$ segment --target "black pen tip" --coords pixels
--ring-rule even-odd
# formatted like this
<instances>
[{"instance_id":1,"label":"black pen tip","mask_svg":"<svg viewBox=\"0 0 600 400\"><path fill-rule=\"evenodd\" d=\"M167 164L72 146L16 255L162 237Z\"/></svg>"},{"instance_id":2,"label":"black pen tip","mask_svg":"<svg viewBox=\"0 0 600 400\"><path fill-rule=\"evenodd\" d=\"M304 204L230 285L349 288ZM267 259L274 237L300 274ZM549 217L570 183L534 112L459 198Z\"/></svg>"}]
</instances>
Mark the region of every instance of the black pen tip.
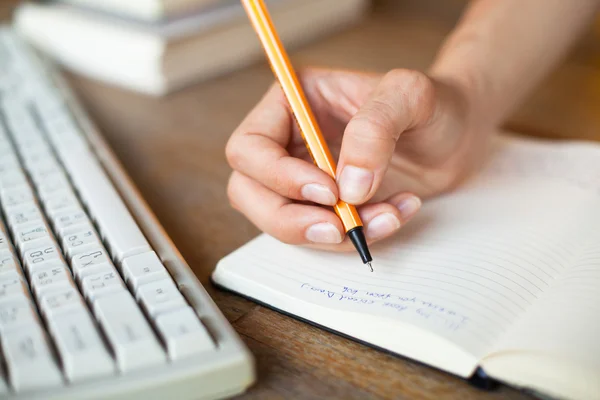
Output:
<instances>
[{"instance_id":1,"label":"black pen tip","mask_svg":"<svg viewBox=\"0 0 600 400\"><path fill-rule=\"evenodd\" d=\"M369 250L363 230L363 226L359 226L354 228L347 232L350 239L360 256L364 264L370 263L373 261Z\"/></svg>"}]
</instances>

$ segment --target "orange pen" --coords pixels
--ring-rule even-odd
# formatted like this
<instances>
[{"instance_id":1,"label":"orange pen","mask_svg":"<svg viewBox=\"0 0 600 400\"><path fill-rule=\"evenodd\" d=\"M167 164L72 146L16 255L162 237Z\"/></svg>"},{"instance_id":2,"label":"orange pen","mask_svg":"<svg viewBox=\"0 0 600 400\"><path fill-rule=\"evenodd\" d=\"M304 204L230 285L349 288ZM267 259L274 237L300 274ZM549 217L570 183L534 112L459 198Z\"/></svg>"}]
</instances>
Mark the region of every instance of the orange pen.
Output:
<instances>
[{"instance_id":1,"label":"orange pen","mask_svg":"<svg viewBox=\"0 0 600 400\"><path fill-rule=\"evenodd\" d=\"M336 165L326 143L287 54L276 31L266 6L262 0L241 0L265 51L271 67L283 90L300 129L301 134L315 164L322 170L335 179L336 175ZM372 271L372 260L363 231L363 224L354 206L340 200L333 208L341 220L347 234L361 257L364 264L368 264Z\"/></svg>"}]
</instances>

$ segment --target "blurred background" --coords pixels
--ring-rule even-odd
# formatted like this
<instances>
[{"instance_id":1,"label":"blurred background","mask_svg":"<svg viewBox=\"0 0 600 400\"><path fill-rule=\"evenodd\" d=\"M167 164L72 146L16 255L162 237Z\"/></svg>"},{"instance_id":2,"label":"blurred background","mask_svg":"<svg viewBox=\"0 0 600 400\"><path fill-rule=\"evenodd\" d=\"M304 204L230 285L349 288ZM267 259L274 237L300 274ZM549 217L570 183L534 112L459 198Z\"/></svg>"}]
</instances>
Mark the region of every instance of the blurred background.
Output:
<instances>
[{"instance_id":1,"label":"blurred background","mask_svg":"<svg viewBox=\"0 0 600 400\"><path fill-rule=\"evenodd\" d=\"M177 96L193 87L227 92L235 86L240 92L252 93L272 79L259 45L238 0L67 0L37 3L25 3L14 0L0 0L0 18L11 22L34 44L76 75L105 86L99 93L107 90L145 104L152 104L150 99ZM267 0L281 35L297 65L316 65L383 72L396 67L426 69L440 44L459 18L468 0ZM573 50L568 58L535 92L510 120L507 128L542 136L596 139L600 120L598 109L600 97L600 23L590 29ZM216 84L230 80L231 84Z\"/></svg>"}]
</instances>

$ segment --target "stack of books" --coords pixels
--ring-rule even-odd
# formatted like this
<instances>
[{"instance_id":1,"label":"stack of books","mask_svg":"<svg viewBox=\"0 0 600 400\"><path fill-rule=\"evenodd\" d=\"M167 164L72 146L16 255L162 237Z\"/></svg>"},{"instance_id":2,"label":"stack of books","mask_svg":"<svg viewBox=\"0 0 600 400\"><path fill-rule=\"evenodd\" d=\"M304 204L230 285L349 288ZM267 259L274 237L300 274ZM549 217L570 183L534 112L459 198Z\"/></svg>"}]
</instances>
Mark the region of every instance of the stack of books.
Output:
<instances>
[{"instance_id":1,"label":"stack of books","mask_svg":"<svg viewBox=\"0 0 600 400\"><path fill-rule=\"evenodd\" d=\"M14 14L14 27L36 47L70 70L101 81L151 95L163 95L197 82L225 74L264 59L263 51L239 0L64 0L44 3L23 3ZM356 23L369 10L369 0L266 0L285 46L292 48L308 43Z\"/></svg>"}]
</instances>

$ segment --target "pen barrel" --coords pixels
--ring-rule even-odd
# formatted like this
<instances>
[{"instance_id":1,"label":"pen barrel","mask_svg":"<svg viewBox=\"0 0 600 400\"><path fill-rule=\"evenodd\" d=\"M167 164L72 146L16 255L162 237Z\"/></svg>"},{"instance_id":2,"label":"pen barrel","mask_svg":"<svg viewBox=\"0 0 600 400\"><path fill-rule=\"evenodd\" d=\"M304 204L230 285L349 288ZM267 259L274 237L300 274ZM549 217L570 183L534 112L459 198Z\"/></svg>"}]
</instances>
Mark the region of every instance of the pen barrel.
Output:
<instances>
[{"instance_id":1,"label":"pen barrel","mask_svg":"<svg viewBox=\"0 0 600 400\"><path fill-rule=\"evenodd\" d=\"M339 200L337 204L334 206L334 210L338 216L341 220L344 226L345 232L347 232L355 228L363 225L361 219L355 206L349 204Z\"/></svg>"}]
</instances>

